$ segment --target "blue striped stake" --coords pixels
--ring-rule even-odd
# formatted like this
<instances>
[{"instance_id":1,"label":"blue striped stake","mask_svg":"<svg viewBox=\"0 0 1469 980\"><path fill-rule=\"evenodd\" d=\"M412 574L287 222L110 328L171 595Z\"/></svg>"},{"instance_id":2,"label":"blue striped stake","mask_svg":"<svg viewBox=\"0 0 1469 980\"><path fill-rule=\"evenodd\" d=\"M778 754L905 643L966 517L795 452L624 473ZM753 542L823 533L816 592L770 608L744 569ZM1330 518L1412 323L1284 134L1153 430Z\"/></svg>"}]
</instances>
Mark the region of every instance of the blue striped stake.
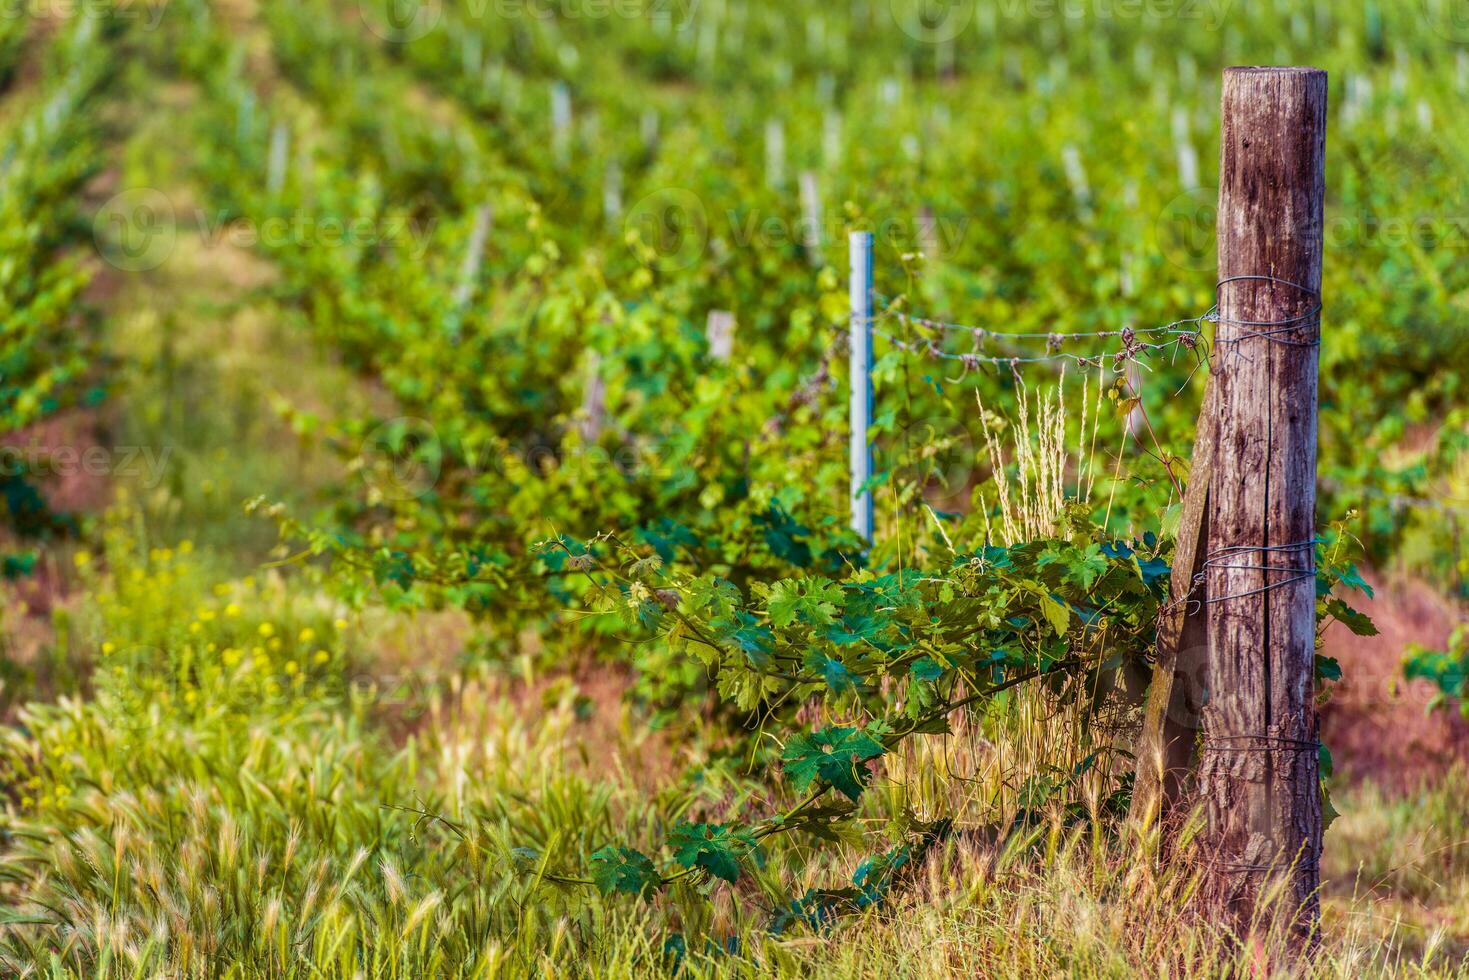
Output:
<instances>
[{"instance_id":1,"label":"blue striped stake","mask_svg":"<svg viewBox=\"0 0 1469 980\"><path fill-rule=\"evenodd\" d=\"M872 473L872 454L869 436L873 402L871 378L872 362L871 326L872 316L872 233L854 232L849 235L850 255L850 406L849 413L852 529L868 543L873 540L873 498L870 490L865 487Z\"/></svg>"}]
</instances>

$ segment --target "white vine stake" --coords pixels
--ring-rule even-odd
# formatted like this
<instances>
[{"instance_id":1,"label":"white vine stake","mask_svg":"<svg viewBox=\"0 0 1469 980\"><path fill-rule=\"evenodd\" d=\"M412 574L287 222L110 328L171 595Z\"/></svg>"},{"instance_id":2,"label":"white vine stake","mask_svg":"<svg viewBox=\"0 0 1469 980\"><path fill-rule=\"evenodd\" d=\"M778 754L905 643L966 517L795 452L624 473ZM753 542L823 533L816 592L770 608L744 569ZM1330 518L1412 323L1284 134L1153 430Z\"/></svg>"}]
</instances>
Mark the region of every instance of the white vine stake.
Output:
<instances>
[{"instance_id":1,"label":"white vine stake","mask_svg":"<svg viewBox=\"0 0 1469 980\"><path fill-rule=\"evenodd\" d=\"M1084 218L1091 218L1091 192L1079 151L1074 144L1067 144L1062 148L1063 167L1079 210Z\"/></svg>"},{"instance_id":2,"label":"white vine stake","mask_svg":"<svg viewBox=\"0 0 1469 980\"><path fill-rule=\"evenodd\" d=\"M243 146L249 142L254 129L254 115L255 99L253 91L245 90L241 94L238 106L237 117L237 142Z\"/></svg>"},{"instance_id":3,"label":"white vine stake","mask_svg":"<svg viewBox=\"0 0 1469 980\"><path fill-rule=\"evenodd\" d=\"M614 161L608 164L604 175L603 198L603 208L606 222L610 229L615 229L621 219L623 210L623 174L620 164Z\"/></svg>"},{"instance_id":4,"label":"white vine stake","mask_svg":"<svg viewBox=\"0 0 1469 980\"><path fill-rule=\"evenodd\" d=\"M473 297L489 233L493 220L493 208L486 203L476 211L468 245L461 265L457 284L452 297L453 314L452 325L453 333L456 338L459 328L459 321Z\"/></svg>"},{"instance_id":5,"label":"white vine stake","mask_svg":"<svg viewBox=\"0 0 1469 980\"><path fill-rule=\"evenodd\" d=\"M817 175L812 171L806 170L799 175L799 186L803 217L802 240L812 264L818 266L822 263L823 235L820 192Z\"/></svg>"},{"instance_id":6,"label":"white vine stake","mask_svg":"<svg viewBox=\"0 0 1469 980\"><path fill-rule=\"evenodd\" d=\"M1180 105L1173 110L1171 124L1176 146L1181 187L1185 190L1190 190L1199 186L1199 158L1191 140L1189 117L1187 111Z\"/></svg>"},{"instance_id":7,"label":"white vine stake","mask_svg":"<svg viewBox=\"0 0 1469 980\"><path fill-rule=\"evenodd\" d=\"M282 191L285 182L289 148L289 131L283 121L277 121L272 129L268 160L267 181L267 190L270 196L274 197Z\"/></svg>"},{"instance_id":8,"label":"white vine stake","mask_svg":"<svg viewBox=\"0 0 1469 980\"><path fill-rule=\"evenodd\" d=\"M942 80L952 77L955 71L956 59L955 45L951 38L944 38L937 46L935 54L935 73L938 79Z\"/></svg>"},{"instance_id":9,"label":"white vine stake","mask_svg":"<svg viewBox=\"0 0 1469 980\"><path fill-rule=\"evenodd\" d=\"M871 345L873 238L870 232L852 232L849 237L850 255L850 405L849 409L851 496L851 527L869 544L873 537L873 497L866 485L871 478L872 456L869 434L872 411L872 349Z\"/></svg>"},{"instance_id":10,"label":"white vine stake","mask_svg":"<svg viewBox=\"0 0 1469 980\"><path fill-rule=\"evenodd\" d=\"M823 151L823 160L827 167L834 167L841 161L843 140L843 121L841 113L834 109L828 109L824 115L822 143Z\"/></svg>"},{"instance_id":11,"label":"white vine stake","mask_svg":"<svg viewBox=\"0 0 1469 980\"><path fill-rule=\"evenodd\" d=\"M471 32L464 35L461 47L462 64L465 74L473 76L481 73L483 58L482 40L478 33Z\"/></svg>"},{"instance_id":12,"label":"white vine stake","mask_svg":"<svg viewBox=\"0 0 1469 980\"><path fill-rule=\"evenodd\" d=\"M658 140L660 118L656 108L648 107L643 112L640 119L640 131L642 141L646 149L653 149Z\"/></svg>"},{"instance_id":13,"label":"white vine stake","mask_svg":"<svg viewBox=\"0 0 1469 980\"><path fill-rule=\"evenodd\" d=\"M1063 168L1074 197L1077 203L1084 206L1090 202L1090 188L1080 154L1075 145L1067 143L1062 149Z\"/></svg>"},{"instance_id":14,"label":"white vine stake","mask_svg":"<svg viewBox=\"0 0 1469 980\"><path fill-rule=\"evenodd\" d=\"M556 82L552 88L552 120L553 150L558 164L564 164L568 161L570 150L572 119L572 107L569 89L564 82Z\"/></svg>"},{"instance_id":15,"label":"white vine stake","mask_svg":"<svg viewBox=\"0 0 1469 980\"><path fill-rule=\"evenodd\" d=\"M712 310L708 313L706 328L706 336L711 358L721 362L727 362L731 359L737 323L734 312L722 310Z\"/></svg>"},{"instance_id":16,"label":"white vine stake","mask_svg":"<svg viewBox=\"0 0 1469 980\"><path fill-rule=\"evenodd\" d=\"M697 46L697 59L702 71L706 74L711 74L715 71L719 50L719 22L711 17L702 22L698 33Z\"/></svg>"},{"instance_id":17,"label":"white vine stake","mask_svg":"<svg viewBox=\"0 0 1469 980\"><path fill-rule=\"evenodd\" d=\"M785 162L786 158L784 125L777 119L769 119L765 128L765 151L767 186L773 189L778 189L785 184Z\"/></svg>"},{"instance_id":18,"label":"white vine stake","mask_svg":"<svg viewBox=\"0 0 1469 980\"><path fill-rule=\"evenodd\" d=\"M834 98L836 89L834 76L828 72L823 72L817 78L816 87L817 99L824 106L831 106Z\"/></svg>"},{"instance_id":19,"label":"white vine stake","mask_svg":"<svg viewBox=\"0 0 1469 980\"><path fill-rule=\"evenodd\" d=\"M602 374L602 359L599 352L593 350L588 352L581 410L581 417L578 421L578 428L584 443L594 443L600 438L606 423L606 384Z\"/></svg>"},{"instance_id":20,"label":"white vine stake","mask_svg":"<svg viewBox=\"0 0 1469 980\"><path fill-rule=\"evenodd\" d=\"M926 204L919 209L917 216L917 237L920 250L929 258L937 258L940 252L941 242L936 217L932 207Z\"/></svg>"}]
</instances>

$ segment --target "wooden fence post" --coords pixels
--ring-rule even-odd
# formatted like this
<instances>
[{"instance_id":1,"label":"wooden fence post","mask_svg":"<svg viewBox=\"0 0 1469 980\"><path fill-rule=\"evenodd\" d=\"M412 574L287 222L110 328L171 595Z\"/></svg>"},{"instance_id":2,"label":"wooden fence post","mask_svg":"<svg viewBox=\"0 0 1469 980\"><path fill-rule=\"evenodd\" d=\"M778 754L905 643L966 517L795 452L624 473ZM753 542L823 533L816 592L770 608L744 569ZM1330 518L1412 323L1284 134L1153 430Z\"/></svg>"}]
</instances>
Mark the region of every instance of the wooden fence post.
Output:
<instances>
[{"instance_id":1,"label":"wooden fence post","mask_svg":"<svg viewBox=\"0 0 1469 980\"><path fill-rule=\"evenodd\" d=\"M1170 600L1158 619L1155 667L1146 702L1141 733L1135 748L1136 770L1130 818L1144 828L1167 818L1185 798L1187 778L1193 772L1207 670L1207 581L1201 581L1208 531L1209 492L1217 444L1212 385L1206 392L1189 469L1188 483L1183 501L1170 584Z\"/></svg>"},{"instance_id":2,"label":"wooden fence post","mask_svg":"<svg viewBox=\"0 0 1469 980\"><path fill-rule=\"evenodd\" d=\"M1211 486L1206 561L1209 700L1204 710L1204 745L1199 777L1221 889L1242 923L1248 923L1261 895L1276 881L1284 882L1279 913L1294 915L1298 935L1313 937L1319 917L1318 889L1322 823L1313 668L1315 629L1314 559L1318 373L1327 75L1316 68L1228 68L1223 79L1220 189L1218 219L1219 282L1212 407L1219 432Z\"/></svg>"}]
</instances>

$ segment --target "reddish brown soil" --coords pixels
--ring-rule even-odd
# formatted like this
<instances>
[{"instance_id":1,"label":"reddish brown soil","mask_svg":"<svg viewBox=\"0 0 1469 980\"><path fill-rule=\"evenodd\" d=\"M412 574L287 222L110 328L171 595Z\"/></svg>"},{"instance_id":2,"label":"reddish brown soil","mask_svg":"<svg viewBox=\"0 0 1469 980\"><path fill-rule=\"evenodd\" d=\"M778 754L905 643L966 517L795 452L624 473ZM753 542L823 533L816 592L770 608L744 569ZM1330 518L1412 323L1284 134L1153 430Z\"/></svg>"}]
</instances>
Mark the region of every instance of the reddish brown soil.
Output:
<instances>
[{"instance_id":1,"label":"reddish brown soil","mask_svg":"<svg viewBox=\"0 0 1469 980\"><path fill-rule=\"evenodd\" d=\"M8 434L0 443L23 454L21 458L39 460L36 484L52 510L58 513L95 513L103 509L110 500L113 486L110 468L119 464L116 455L107 449L106 421L98 411L89 409L74 409L49 417L23 430Z\"/></svg>"},{"instance_id":2,"label":"reddish brown soil","mask_svg":"<svg viewBox=\"0 0 1469 980\"><path fill-rule=\"evenodd\" d=\"M1355 603L1372 617L1380 632L1376 637L1356 637L1337 623L1327 631L1323 653L1339 660L1344 675L1323 711L1323 738L1333 753L1337 774L1353 782L1369 780L1390 790L1407 791L1438 778L1451 767L1469 765L1469 724L1452 705L1428 711L1435 689L1428 681L1404 681L1402 670L1403 654L1411 642L1442 650L1454 626L1469 617L1469 612L1440 595L1431 586L1416 580L1390 581L1368 572L1377 598Z\"/></svg>"}]
</instances>

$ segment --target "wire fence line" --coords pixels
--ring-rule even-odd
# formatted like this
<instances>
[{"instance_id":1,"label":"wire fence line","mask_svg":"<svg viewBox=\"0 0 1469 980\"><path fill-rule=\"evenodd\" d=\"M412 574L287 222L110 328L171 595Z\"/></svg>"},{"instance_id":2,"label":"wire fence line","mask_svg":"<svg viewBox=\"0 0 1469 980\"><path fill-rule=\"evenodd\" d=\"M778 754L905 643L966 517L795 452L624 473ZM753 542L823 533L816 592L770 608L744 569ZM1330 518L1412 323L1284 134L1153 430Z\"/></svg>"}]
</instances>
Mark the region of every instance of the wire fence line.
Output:
<instances>
[{"instance_id":1,"label":"wire fence line","mask_svg":"<svg viewBox=\"0 0 1469 980\"><path fill-rule=\"evenodd\" d=\"M818 398L821 389L835 383L831 370L832 360L847 352L852 337L860 332L882 340L890 349L926 359L960 364L966 374L986 368L1010 369L1018 382L1022 366L1056 363L1111 370L1120 375L1134 368L1148 372L1161 356L1174 365L1182 353L1194 357L1194 365L1178 391L1188 386L1198 368L1211 363L1215 347L1223 355L1249 359L1240 346L1252 340L1296 348L1314 348L1320 345L1319 331L1309 330L1324 310L1319 290L1270 275L1238 275L1220 279L1215 285L1215 303L1204 313L1155 326L1113 328L1090 331L1066 330L1012 332L909 312L906 296L887 296L868 287L864 295L854 291L852 312L844 321L832 323L833 343L824 351L817 371L803 381L782 414ZM1269 321L1225 315L1221 308L1226 289L1245 286L1293 291L1308 307L1302 312ZM1338 493L1358 493L1400 509L1418 508L1455 516L1469 514L1469 503L1387 492L1369 487L1351 487L1322 477L1321 488ZM1113 349L1078 351L1064 348L1113 341ZM957 350L954 339L968 338L970 350Z\"/></svg>"},{"instance_id":2,"label":"wire fence line","mask_svg":"<svg viewBox=\"0 0 1469 980\"><path fill-rule=\"evenodd\" d=\"M1162 352L1198 351L1202 360L1208 358L1205 324L1227 325L1233 328L1228 336L1215 336L1212 341L1217 347L1257 339L1295 347L1319 347L1319 334L1302 339L1292 336L1295 331L1310 324L1323 311L1320 291L1270 275L1237 275L1218 280L1215 287L1216 303L1204 313L1158 326L1085 331L1009 332L909 313L901 307L902 298L892 298L873 292L871 298L883 306L869 316L869 327L896 349L960 363L970 370L984 365L1005 366L1064 361L1085 367L1103 366L1110 360L1115 371L1134 363L1147 370L1146 357ZM1272 320L1251 320L1223 316L1218 299L1226 287L1244 283L1285 287L1308 297L1312 305L1304 313ZM1120 340L1120 349L1101 353L1078 353L1061 349L1069 343L1105 340ZM985 349L987 344L1023 345L1034 342L1044 343L1044 351L996 354ZM946 349L943 338L958 334L968 335L974 348L963 352ZM909 337L901 337L876 325L895 321L908 330Z\"/></svg>"},{"instance_id":3,"label":"wire fence line","mask_svg":"<svg viewBox=\"0 0 1469 980\"><path fill-rule=\"evenodd\" d=\"M988 367L1009 368L1018 375L1020 366L1051 363L1073 364L1082 368L1109 367L1120 374L1131 365L1150 371L1149 358L1168 353L1173 364L1181 352L1193 353L1197 359L1195 367L1209 362L1209 344L1204 325L1221 322L1217 304L1204 313L1157 326L1083 331L1011 332L919 315L902 309L904 297L891 297L872 291L869 300L882 305L860 321L856 313L841 327L843 341L851 328L866 329L894 350L961 365L966 373ZM1085 341L1119 341L1117 349L1082 352L1062 349ZM947 339L960 335L969 338L971 350L954 350ZM997 353L993 346L1009 348ZM883 330L884 324L897 326Z\"/></svg>"},{"instance_id":4,"label":"wire fence line","mask_svg":"<svg viewBox=\"0 0 1469 980\"><path fill-rule=\"evenodd\" d=\"M802 386L792 405L808 400L814 385L830 382L830 364L845 339L851 363L849 421L851 440L852 527L865 541L872 541L871 440L868 433L872 409L873 340L880 339L892 350L961 365L964 372L952 382L987 367L1008 368L1020 386L1022 365L1062 363L1123 374L1141 403L1137 370L1151 370L1147 360L1167 355L1175 364L1180 354L1191 354L1196 362L1179 390L1187 386L1199 367L1210 363L1206 325L1221 323L1218 293L1224 282L1216 285L1216 303L1205 313L1160 325L1085 331L1008 332L914 314L905 308L905 297L885 297L872 287L872 233L852 232L850 238L849 316L844 331L823 354L819 371ZM1067 350L1068 345L1113 341L1111 350ZM953 350L952 337L967 337L971 350ZM994 345L1010 348L996 353Z\"/></svg>"}]
</instances>

